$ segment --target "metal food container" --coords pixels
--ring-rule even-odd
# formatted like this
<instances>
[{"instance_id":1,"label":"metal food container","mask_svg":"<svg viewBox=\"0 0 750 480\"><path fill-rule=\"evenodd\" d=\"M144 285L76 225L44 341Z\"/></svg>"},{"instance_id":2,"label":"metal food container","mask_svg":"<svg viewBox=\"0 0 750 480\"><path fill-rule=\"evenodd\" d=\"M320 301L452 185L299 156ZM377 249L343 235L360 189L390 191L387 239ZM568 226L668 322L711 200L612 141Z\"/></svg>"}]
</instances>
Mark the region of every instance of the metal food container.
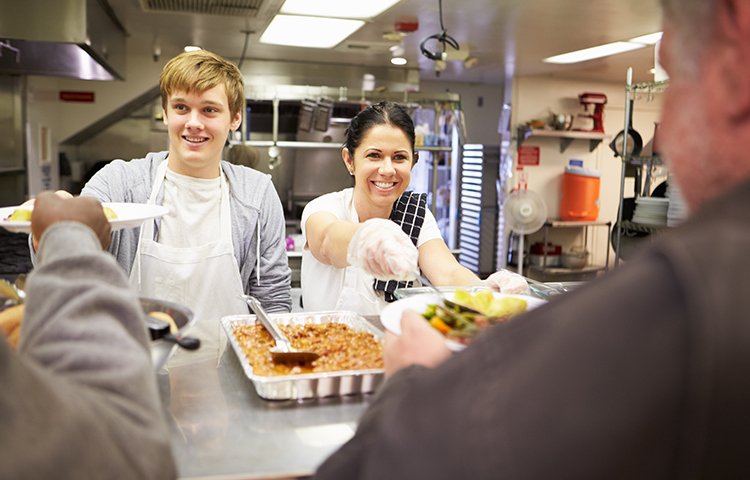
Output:
<instances>
[{"instance_id":1,"label":"metal food container","mask_svg":"<svg viewBox=\"0 0 750 480\"><path fill-rule=\"evenodd\" d=\"M357 370L278 376L262 376L254 375L253 370L233 332L234 326L252 325L256 323L256 315L235 315L221 318L221 323L245 373L252 383L258 395L262 398L269 400L307 399L339 395L348 395L374 392L384 380L384 369ZM344 323L353 330L371 333L378 342L383 342L383 332L355 313L347 311L331 311L327 312L308 312L281 314L269 314L270 320L278 324L293 326L307 324Z\"/></svg>"}]
</instances>

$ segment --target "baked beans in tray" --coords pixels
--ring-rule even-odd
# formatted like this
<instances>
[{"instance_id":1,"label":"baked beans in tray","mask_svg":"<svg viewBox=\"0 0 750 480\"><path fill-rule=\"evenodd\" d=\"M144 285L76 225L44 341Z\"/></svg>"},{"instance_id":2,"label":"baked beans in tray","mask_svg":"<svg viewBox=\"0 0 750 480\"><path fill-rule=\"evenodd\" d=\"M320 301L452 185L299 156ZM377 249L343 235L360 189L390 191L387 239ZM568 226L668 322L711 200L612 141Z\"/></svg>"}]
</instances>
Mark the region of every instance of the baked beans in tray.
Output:
<instances>
[{"instance_id":1,"label":"baked beans in tray","mask_svg":"<svg viewBox=\"0 0 750 480\"><path fill-rule=\"evenodd\" d=\"M221 323L246 375L252 383L259 396L268 400L302 399L374 392L383 380L382 345L383 333L363 318L352 312L345 311L309 312L283 314L269 314L270 319L278 324L293 344L320 353L321 357L309 366L274 365L267 351L274 343L269 334L262 328L255 315L236 315L222 318Z\"/></svg>"}]
</instances>

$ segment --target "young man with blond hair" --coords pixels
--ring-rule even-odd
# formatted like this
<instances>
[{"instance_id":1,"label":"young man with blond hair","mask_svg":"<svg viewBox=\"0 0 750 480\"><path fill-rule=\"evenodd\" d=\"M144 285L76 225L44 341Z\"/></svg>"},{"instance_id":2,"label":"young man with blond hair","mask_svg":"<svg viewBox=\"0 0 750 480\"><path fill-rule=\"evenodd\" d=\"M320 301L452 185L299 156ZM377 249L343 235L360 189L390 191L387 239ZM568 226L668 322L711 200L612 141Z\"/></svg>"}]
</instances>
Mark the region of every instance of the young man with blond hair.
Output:
<instances>
[{"instance_id":1,"label":"young man with blond hair","mask_svg":"<svg viewBox=\"0 0 750 480\"><path fill-rule=\"evenodd\" d=\"M198 326L207 321L213 323L224 315L248 313L247 304L237 297L242 294L253 294L270 312L285 312L291 309L290 285L291 277L285 250L285 223L281 203L269 177L257 171L222 161L221 156L228 134L239 127L245 100L243 79L236 65L212 53L203 50L182 53L168 62L159 78L165 122L168 129L169 149L129 161L115 160L103 168L85 186L81 194L95 197L102 202L128 202L164 205L171 211L163 218L147 222L140 228L114 231L110 250L143 296L169 300L188 306L196 315ZM217 327L210 327L213 336Z\"/></svg>"}]
</instances>

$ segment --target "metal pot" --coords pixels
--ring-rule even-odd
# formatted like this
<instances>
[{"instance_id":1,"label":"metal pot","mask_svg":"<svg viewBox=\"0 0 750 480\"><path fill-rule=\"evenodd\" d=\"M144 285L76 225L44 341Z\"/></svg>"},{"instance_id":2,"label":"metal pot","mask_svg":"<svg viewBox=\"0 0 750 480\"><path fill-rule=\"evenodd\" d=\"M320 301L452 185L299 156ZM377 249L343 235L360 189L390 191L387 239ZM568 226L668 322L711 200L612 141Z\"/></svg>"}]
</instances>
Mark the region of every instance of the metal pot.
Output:
<instances>
[{"instance_id":1,"label":"metal pot","mask_svg":"<svg viewBox=\"0 0 750 480\"><path fill-rule=\"evenodd\" d=\"M562 254L560 258L561 266L565 268L578 269L585 267L587 265L588 257L588 252L584 251L570 251Z\"/></svg>"}]
</instances>

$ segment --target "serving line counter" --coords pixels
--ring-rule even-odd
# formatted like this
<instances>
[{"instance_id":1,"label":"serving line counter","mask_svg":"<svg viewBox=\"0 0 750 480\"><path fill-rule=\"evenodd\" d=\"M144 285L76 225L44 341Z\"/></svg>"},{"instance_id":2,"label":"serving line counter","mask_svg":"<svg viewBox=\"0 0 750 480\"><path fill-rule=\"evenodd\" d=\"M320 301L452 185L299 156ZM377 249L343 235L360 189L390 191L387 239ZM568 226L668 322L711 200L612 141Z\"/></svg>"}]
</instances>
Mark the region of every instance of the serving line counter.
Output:
<instances>
[{"instance_id":1,"label":"serving line counter","mask_svg":"<svg viewBox=\"0 0 750 480\"><path fill-rule=\"evenodd\" d=\"M312 475L318 466L353 435L360 418L373 395L338 396L301 401L267 401L258 396L232 348L225 348L219 359L218 351L213 360L169 369L158 374L160 390L170 425L172 442L179 479L262 479L297 478ZM366 317L378 330L383 328L377 317Z\"/></svg>"}]
</instances>

